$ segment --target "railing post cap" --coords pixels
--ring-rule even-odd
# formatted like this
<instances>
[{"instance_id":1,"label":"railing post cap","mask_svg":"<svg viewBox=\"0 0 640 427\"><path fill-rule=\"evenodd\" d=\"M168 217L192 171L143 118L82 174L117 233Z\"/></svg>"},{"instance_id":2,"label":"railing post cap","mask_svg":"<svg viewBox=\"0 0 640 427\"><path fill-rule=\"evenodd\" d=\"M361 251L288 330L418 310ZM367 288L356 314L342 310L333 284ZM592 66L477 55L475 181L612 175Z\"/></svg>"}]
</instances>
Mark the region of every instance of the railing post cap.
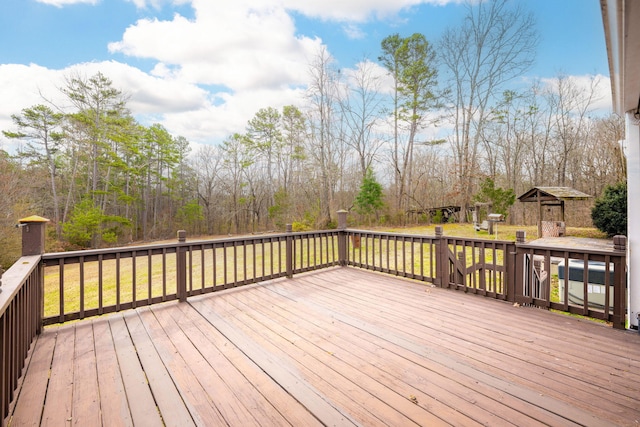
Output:
<instances>
[{"instance_id":1,"label":"railing post cap","mask_svg":"<svg viewBox=\"0 0 640 427\"><path fill-rule=\"evenodd\" d=\"M348 213L348 211L344 209L340 209L342 210L338 210L337 213Z\"/></svg>"},{"instance_id":2,"label":"railing post cap","mask_svg":"<svg viewBox=\"0 0 640 427\"><path fill-rule=\"evenodd\" d=\"M292 224L288 223L290 224L286 224L286 231L287 233L291 233L292 231Z\"/></svg>"},{"instance_id":3,"label":"railing post cap","mask_svg":"<svg viewBox=\"0 0 640 427\"><path fill-rule=\"evenodd\" d=\"M33 215L28 217L17 220L20 224L33 223L45 223L50 222L50 220L46 218L37 215Z\"/></svg>"},{"instance_id":4,"label":"railing post cap","mask_svg":"<svg viewBox=\"0 0 640 427\"><path fill-rule=\"evenodd\" d=\"M442 237L443 235L443 227L441 226L436 226L435 229L435 233L436 237Z\"/></svg>"},{"instance_id":5,"label":"railing post cap","mask_svg":"<svg viewBox=\"0 0 640 427\"><path fill-rule=\"evenodd\" d=\"M185 242L186 240L186 230L179 230L177 233L177 237L179 242Z\"/></svg>"}]
</instances>

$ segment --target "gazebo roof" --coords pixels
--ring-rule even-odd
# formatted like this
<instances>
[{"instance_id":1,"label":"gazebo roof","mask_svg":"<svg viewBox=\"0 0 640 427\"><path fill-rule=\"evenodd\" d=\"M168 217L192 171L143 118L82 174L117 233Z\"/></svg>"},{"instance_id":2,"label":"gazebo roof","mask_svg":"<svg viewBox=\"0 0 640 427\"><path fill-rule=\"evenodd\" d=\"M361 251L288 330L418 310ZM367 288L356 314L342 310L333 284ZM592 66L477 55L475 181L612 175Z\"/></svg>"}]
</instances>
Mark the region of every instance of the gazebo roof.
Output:
<instances>
[{"instance_id":1,"label":"gazebo roof","mask_svg":"<svg viewBox=\"0 0 640 427\"><path fill-rule=\"evenodd\" d=\"M522 202L535 202L575 200L585 200L592 197L592 196L569 187L535 187L518 197L518 200ZM538 193L540 196L540 200L538 200Z\"/></svg>"}]
</instances>

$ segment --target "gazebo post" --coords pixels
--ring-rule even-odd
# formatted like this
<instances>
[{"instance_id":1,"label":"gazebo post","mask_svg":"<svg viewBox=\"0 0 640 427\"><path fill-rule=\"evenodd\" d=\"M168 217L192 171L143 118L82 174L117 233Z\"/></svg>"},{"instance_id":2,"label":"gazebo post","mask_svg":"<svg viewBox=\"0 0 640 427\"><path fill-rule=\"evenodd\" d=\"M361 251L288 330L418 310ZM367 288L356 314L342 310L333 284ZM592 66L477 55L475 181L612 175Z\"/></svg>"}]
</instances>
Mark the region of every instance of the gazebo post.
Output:
<instances>
[{"instance_id":1,"label":"gazebo post","mask_svg":"<svg viewBox=\"0 0 640 427\"><path fill-rule=\"evenodd\" d=\"M538 214L539 212L538 219L538 233L537 238L541 238L542 236L542 222L543 210L541 201L541 197L540 190L536 188L536 195L538 206Z\"/></svg>"}]
</instances>

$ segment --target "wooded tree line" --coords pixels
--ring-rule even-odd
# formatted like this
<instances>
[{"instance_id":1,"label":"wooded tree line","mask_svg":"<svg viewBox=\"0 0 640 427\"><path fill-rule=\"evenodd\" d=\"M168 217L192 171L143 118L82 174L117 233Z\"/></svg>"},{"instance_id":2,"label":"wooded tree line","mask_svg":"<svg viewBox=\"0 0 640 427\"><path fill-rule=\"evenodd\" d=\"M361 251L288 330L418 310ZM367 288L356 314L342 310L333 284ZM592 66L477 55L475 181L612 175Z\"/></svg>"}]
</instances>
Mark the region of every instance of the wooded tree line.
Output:
<instances>
[{"instance_id":1,"label":"wooded tree line","mask_svg":"<svg viewBox=\"0 0 640 427\"><path fill-rule=\"evenodd\" d=\"M187 229L190 235L209 235L283 229L285 223L294 223L297 229L332 226L336 209L354 209L353 221L400 223L421 218L406 214L446 205L469 206L487 177L497 186L522 194L532 186L569 186L598 197L607 185L626 180L625 163L618 142L624 138L623 121L617 116L593 117L598 81L594 78L587 87L561 74L550 80L530 82L527 87L512 84L527 71L534 61L538 37L533 16L516 3L500 0L468 4L466 18L433 42L421 34L388 36L382 42L377 62L364 58L355 70L337 70L330 54L322 49L309 65L309 82L304 103L277 108L265 106L242 128L218 145L202 146L192 151L188 140L171 134L158 123L147 127L137 122L127 108L127 96L104 75L69 76L62 90L69 105L55 106L45 101L13 115L14 128L3 130L5 136L23 141L18 154L0 153L1 217L7 227L22 215L37 213L53 220L55 239L64 247L86 247L172 237L179 228ZM510 220L525 221L524 209L512 207ZM442 128L438 138L427 138L427 128Z\"/></svg>"}]
</instances>

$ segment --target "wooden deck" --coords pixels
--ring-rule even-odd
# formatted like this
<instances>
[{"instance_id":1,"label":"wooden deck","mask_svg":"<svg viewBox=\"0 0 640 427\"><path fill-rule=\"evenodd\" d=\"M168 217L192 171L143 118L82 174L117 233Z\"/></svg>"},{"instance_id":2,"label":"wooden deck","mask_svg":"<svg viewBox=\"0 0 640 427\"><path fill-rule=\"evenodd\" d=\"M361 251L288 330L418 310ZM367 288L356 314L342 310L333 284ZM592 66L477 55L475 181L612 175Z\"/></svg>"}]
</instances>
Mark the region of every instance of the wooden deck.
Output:
<instances>
[{"instance_id":1,"label":"wooden deck","mask_svg":"<svg viewBox=\"0 0 640 427\"><path fill-rule=\"evenodd\" d=\"M11 418L4 421L13 426L53 425L104 426L133 425L209 426L418 425L510 425L521 426L546 425L637 425L640 421L640 335L533 308L527 308L351 268L336 268L193 298L186 303L173 302L49 328L37 340L31 352Z\"/></svg>"}]
</instances>

